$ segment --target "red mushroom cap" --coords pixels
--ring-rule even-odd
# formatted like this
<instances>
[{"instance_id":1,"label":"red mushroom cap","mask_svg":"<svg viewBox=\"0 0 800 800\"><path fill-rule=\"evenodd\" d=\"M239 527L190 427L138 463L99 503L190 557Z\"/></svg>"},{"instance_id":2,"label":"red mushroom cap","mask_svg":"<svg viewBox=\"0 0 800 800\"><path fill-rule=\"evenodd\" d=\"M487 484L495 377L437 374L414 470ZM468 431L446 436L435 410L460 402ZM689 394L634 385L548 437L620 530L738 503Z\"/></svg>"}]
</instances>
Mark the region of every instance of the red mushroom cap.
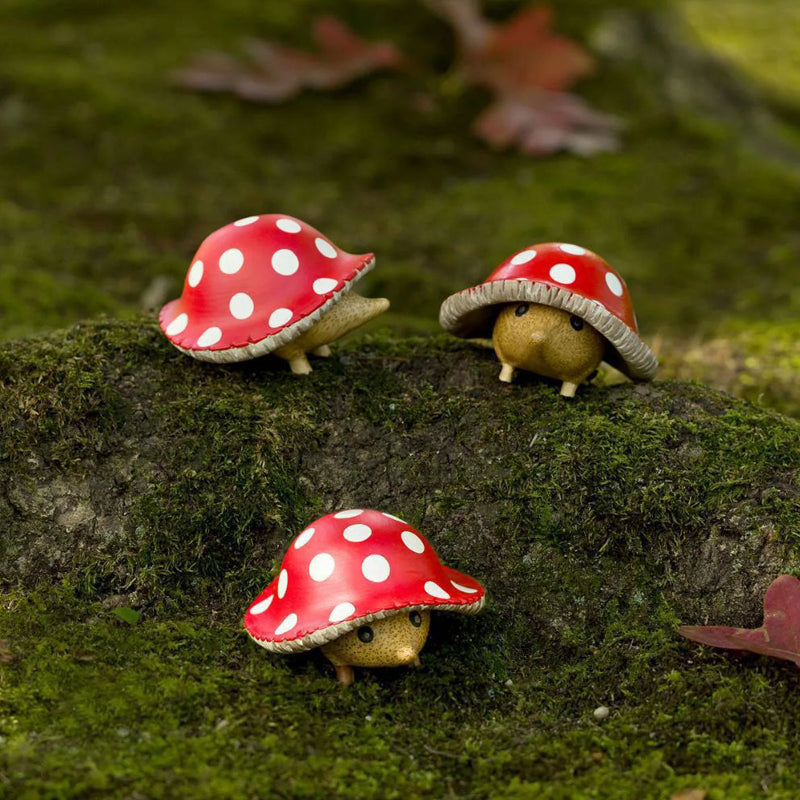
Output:
<instances>
[{"instance_id":1,"label":"red mushroom cap","mask_svg":"<svg viewBox=\"0 0 800 800\"><path fill-rule=\"evenodd\" d=\"M261 592L246 612L243 622L248 633L260 646L272 651L289 652L305 650L325 644L368 622L410 609L436 609L476 614L484 604L484 588L472 578L442 565L430 544L417 530L393 515L373 510L352 509L329 514L314 522L297 536L285 554L278 577Z\"/></svg>"},{"instance_id":2,"label":"red mushroom cap","mask_svg":"<svg viewBox=\"0 0 800 800\"><path fill-rule=\"evenodd\" d=\"M212 233L201 244L187 273L181 297L166 304L159 314L159 324L170 342L185 353L201 360L221 362L241 361L268 353L285 345L302 334L359 279L374 266L374 254L353 255L340 250L318 231L302 221L288 215L270 214L243 218Z\"/></svg>"},{"instance_id":3,"label":"red mushroom cap","mask_svg":"<svg viewBox=\"0 0 800 800\"><path fill-rule=\"evenodd\" d=\"M490 337L500 305L513 302L538 303L562 309L582 318L600 332L610 344L604 359L634 380L651 380L657 372L657 359L640 337L630 294L622 277L602 258L580 246L562 243L545 243L532 245L510 256L497 267L482 284L461 291L446 299L440 308L440 323L448 331L462 337Z\"/></svg>"}]
</instances>

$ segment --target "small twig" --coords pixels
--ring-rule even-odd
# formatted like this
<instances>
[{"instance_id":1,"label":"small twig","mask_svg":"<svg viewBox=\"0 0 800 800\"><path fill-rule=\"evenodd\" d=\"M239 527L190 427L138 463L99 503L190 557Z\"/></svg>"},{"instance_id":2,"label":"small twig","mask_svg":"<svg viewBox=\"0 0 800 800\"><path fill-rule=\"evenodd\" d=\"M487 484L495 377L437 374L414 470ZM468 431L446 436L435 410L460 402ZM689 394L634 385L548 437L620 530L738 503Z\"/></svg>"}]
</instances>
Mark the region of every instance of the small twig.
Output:
<instances>
[{"instance_id":1,"label":"small twig","mask_svg":"<svg viewBox=\"0 0 800 800\"><path fill-rule=\"evenodd\" d=\"M462 756L433 748L426 744L423 746L425 750L432 754L444 757L456 759L461 759Z\"/></svg>"}]
</instances>

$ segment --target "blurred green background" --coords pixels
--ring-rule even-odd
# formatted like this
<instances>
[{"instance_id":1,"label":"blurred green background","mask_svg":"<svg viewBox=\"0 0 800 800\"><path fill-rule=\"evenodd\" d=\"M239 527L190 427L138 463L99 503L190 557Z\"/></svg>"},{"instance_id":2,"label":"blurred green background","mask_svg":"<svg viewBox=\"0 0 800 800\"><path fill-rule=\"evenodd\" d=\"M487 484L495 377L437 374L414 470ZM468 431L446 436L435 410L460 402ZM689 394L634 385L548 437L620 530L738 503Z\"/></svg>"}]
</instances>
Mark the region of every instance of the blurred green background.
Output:
<instances>
[{"instance_id":1,"label":"blurred green background","mask_svg":"<svg viewBox=\"0 0 800 800\"><path fill-rule=\"evenodd\" d=\"M645 335L679 339L724 335L756 325L768 337L799 316L800 158L775 157L730 120L667 100L658 68L606 51L595 75L576 87L596 108L623 116L628 125L621 152L585 160L567 154L539 161L513 152L493 153L470 134L470 124L489 96L464 85L448 70L455 49L451 31L419 3L372 0L269 2L136 2L6 0L0 32L0 163L0 337L20 337L100 313L127 316L178 294L189 258L206 234L229 221L252 213L282 211L306 219L348 250L375 250L379 264L366 289L392 298L393 310L379 322L403 332L435 331L439 302L451 292L481 279L509 252L535 241L576 241L600 253L627 277ZM259 36L308 47L310 20L320 12L334 12L367 38L390 38L416 60L415 72L378 74L335 93L306 93L280 106L251 105L228 96L198 95L172 88L169 74L204 49L238 52L244 36ZM714 50L756 86L789 151L800 138L800 59L796 42L798 4L785 0L764 3L720 0L681 0L678 5L699 45ZM618 9L666 8L667 2L562 0L556 4L556 29L592 46ZM520 4L490 1L486 12L503 19Z\"/></svg>"}]
</instances>

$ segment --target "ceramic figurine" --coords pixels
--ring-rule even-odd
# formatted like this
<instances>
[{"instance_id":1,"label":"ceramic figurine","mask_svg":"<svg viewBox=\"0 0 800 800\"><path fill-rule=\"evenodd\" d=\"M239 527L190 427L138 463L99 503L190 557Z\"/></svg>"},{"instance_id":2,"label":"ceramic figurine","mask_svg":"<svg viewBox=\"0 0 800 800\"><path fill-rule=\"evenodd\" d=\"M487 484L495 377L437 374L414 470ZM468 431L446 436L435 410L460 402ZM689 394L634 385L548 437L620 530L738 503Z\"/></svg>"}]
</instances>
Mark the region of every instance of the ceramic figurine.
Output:
<instances>
[{"instance_id":1,"label":"ceramic figurine","mask_svg":"<svg viewBox=\"0 0 800 800\"><path fill-rule=\"evenodd\" d=\"M512 255L499 265L482 284L460 291L445 300L440 309L440 323L448 331L462 337L490 337L501 366L500 381L511 382L517 368L562 381L561 395L573 398L580 383L590 377L603 359L635 381L650 381L656 376L657 359L640 337L628 289L619 274L597 255L577 245L558 243L536 244Z\"/></svg>"},{"instance_id":2,"label":"ceramic figurine","mask_svg":"<svg viewBox=\"0 0 800 800\"><path fill-rule=\"evenodd\" d=\"M374 254L353 255L340 250L314 228L296 218L279 214L245 217L210 234L200 246L187 273L181 297L165 305L158 316L161 327L170 342L187 355L204 361L229 362L248 360L271 352L288 361L293 374L307 374L312 370L306 354L329 356L329 344L389 308L389 300L361 297L351 287L374 266Z\"/></svg>"},{"instance_id":3,"label":"ceramic figurine","mask_svg":"<svg viewBox=\"0 0 800 800\"><path fill-rule=\"evenodd\" d=\"M244 625L252 640L272 652L297 652L319 647L335 667L337 680L349 686L354 680L353 667L384 667L420 664L418 654L426 642L432 609L474 614L484 606L484 588L472 578L442 565L429 542L416 530L398 518L380 511L355 509L329 514L314 522L297 536L284 556L279 575L260 594L245 613Z\"/></svg>"}]
</instances>

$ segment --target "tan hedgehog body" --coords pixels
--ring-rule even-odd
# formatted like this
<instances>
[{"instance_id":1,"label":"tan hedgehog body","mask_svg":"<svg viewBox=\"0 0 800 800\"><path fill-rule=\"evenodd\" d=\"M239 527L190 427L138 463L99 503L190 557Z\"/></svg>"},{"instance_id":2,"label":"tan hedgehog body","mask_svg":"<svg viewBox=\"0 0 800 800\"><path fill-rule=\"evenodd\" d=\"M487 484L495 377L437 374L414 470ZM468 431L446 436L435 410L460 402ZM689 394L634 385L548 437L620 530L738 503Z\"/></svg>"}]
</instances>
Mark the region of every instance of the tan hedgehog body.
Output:
<instances>
[{"instance_id":1,"label":"tan hedgehog body","mask_svg":"<svg viewBox=\"0 0 800 800\"><path fill-rule=\"evenodd\" d=\"M288 344L274 351L276 355L288 362L292 372L296 374L307 374L312 371L306 353L324 357L329 356L331 351L328 345L387 310L390 302L384 298L366 298L351 290L317 320L311 328Z\"/></svg>"}]
</instances>

